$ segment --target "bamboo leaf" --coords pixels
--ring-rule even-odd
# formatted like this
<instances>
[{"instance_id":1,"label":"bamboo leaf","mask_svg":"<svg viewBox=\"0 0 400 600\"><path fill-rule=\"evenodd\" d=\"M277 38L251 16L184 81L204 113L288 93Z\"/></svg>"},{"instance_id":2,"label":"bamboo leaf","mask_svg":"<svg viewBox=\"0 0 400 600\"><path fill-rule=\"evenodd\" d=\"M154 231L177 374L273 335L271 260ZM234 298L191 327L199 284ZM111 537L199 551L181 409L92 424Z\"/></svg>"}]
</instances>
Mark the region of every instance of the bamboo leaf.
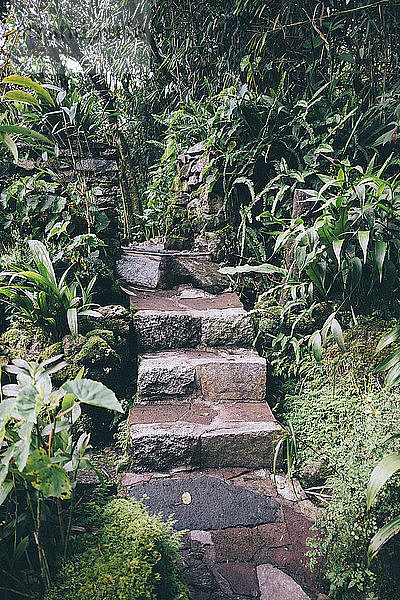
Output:
<instances>
[{"instance_id":1,"label":"bamboo leaf","mask_svg":"<svg viewBox=\"0 0 400 600\"><path fill-rule=\"evenodd\" d=\"M331 323L331 331L333 335L336 342L342 351L345 351L345 347L342 329L338 321L334 318Z\"/></svg>"},{"instance_id":2,"label":"bamboo leaf","mask_svg":"<svg viewBox=\"0 0 400 600\"><path fill-rule=\"evenodd\" d=\"M43 135L33 130L23 126L15 125L0 125L0 133L3 134L5 133L19 135L36 139L45 143L53 145L53 143L50 139Z\"/></svg>"},{"instance_id":3,"label":"bamboo leaf","mask_svg":"<svg viewBox=\"0 0 400 600\"><path fill-rule=\"evenodd\" d=\"M382 281L383 270L383 266L385 258L387 247L387 243L382 241L376 241L375 244L375 263L377 267L380 281Z\"/></svg>"},{"instance_id":4,"label":"bamboo leaf","mask_svg":"<svg viewBox=\"0 0 400 600\"><path fill-rule=\"evenodd\" d=\"M39 102L37 100L33 95L23 91L19 90L8 91L4 96L4 99L15 102L19 102L35 106L39 106Z\"/></svg>"}]
</instances>

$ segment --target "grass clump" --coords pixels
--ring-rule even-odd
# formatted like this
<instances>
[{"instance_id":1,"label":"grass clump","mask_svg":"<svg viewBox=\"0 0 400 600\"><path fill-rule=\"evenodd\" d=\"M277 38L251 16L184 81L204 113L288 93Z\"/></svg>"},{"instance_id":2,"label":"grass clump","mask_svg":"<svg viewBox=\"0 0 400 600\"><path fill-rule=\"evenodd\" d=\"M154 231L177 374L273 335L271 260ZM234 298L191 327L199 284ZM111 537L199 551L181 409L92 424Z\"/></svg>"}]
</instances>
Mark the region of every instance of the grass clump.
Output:
<instances>
[{"instance_id":1,"label":"grass clump","mask_svg":"<svg viewBox=\"0 0 400 600\"><path fill-rule=\"evenodd\" d=\"M121 498L110 500L102 509L93 505L87 505L85 509L85 529L91 532L78 535L73 545L73 552L70 558L62 564L54 584L44 596L42 600L133 600L189 600L188 593L177 572L175 562L179 545L179 535L173 532L170 523L164 523L157 517L149 515L141 503Z\"/></svg>"}]
</instances>

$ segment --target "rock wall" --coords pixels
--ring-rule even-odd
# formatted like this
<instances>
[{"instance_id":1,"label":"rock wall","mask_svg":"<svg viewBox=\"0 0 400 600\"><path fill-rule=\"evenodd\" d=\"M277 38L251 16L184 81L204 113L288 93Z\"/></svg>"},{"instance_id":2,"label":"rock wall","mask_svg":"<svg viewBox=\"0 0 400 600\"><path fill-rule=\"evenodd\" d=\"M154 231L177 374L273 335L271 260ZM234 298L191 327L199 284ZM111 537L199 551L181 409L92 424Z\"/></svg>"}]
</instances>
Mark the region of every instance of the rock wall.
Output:
<instances>
[{"instance_id":1,"label":"rock wall","mask_svg":"<svg viewBox=\"0 0 400 600\"><path fill-rule=\"evenodd\" d=\"M175 249L190 248L198 252L209 252L216 261L221 260L235 237L234 224L235 218L232 212L232 207L227 204L222 195L214 191L210 191L207 176L204 171L211 163L211 152L200 142L179 156L177 165L178 177L178 183L176 193L170 208L167 224L168 235L183 240L180 247L175 246Z\"/></svg>"}]
</instances>

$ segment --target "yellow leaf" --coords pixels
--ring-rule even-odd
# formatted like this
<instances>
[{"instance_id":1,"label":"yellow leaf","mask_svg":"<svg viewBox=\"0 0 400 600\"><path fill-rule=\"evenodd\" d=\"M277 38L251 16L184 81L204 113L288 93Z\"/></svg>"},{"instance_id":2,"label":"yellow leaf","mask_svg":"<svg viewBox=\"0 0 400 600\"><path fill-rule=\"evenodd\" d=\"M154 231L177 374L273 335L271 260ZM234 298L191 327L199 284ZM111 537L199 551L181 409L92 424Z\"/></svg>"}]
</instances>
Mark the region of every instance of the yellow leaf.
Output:
<instances>
[{"instance_id":1,"label":"yellow leaf","mask_svg":"<svg viewBox=\"0 0 400 600\"><path fill-rule=\"evenodd\" d=\"M182 495L182 499L183 503L187 505L191 503L192 501L192 500L191 496L189 492L184 492Z\"/></svg>"}]
</instances>

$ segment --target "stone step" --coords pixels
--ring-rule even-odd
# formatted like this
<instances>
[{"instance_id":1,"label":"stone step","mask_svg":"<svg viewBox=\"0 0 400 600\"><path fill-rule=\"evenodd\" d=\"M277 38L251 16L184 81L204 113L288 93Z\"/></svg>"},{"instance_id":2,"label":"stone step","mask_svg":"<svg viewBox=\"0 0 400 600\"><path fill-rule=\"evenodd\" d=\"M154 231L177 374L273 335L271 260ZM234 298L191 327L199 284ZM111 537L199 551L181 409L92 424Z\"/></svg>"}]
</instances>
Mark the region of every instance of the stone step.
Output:
<instances>
[{"instance_id":1,"label":"stone step","mask_svg":"<svg viewBox=\"0 0 400 600\"><path fill-rule=\"evenodd\" d=\"M122 248L120 257L116 263L116 272L119 279L126 285L137 288L156 289L169 289L180 284L189 284L211 293L220 293L229 288L230 283L228 278L219 272L219 265L211 261L211 255L207 252L196 252L167 250L159 246L134 246Z\"/></svg>"},{"instance_id":2,"label":"stone step","mask_svg":"<svg viewBox=\"0 0 400 600\"><path fill-rule=\"evenodd\" d=\"M132 467L136 472L165 471L180 466L190 467L213 468L222 467L271 468L273 464L274 445L283 431L274 418L267 403L246 402L218 404L214 403L195 403L184 405L169 404L141 406L136 404L131 410L129 423L130 431L130 452L132 459Z\"/></svg>"},{"instance_id":3,"label":"stone step","mask_svg":"<svg viewBox=\"0 0 400 600\"><path fill-rule=\"evenodd\" d=\"M266 394L266 361L258 355L256 351L248 348L209 348L205 350L197 349L179 350L144 354L139 357L138 382L138 403L167 401L180 402L185 402L206 400L214 402L235 401L264 401Z\"/></svg>"},{"instance_id":4,"label":"stone step","mask_svg":"<svg viewBox=\"0 0 400 600\"><path fill-rule=\"evenodd\" d=\"M135 312L134 324L138 339L139 350L145 352L201 346L233 346L248 347L253 344L255 335L252 316L245 311L236 293L224 293L217 295L210 294L202 290L186 287L182 287L171 291L137 291L131 295L130 300L131 306Z\"/></svg>"}]
</instances>

